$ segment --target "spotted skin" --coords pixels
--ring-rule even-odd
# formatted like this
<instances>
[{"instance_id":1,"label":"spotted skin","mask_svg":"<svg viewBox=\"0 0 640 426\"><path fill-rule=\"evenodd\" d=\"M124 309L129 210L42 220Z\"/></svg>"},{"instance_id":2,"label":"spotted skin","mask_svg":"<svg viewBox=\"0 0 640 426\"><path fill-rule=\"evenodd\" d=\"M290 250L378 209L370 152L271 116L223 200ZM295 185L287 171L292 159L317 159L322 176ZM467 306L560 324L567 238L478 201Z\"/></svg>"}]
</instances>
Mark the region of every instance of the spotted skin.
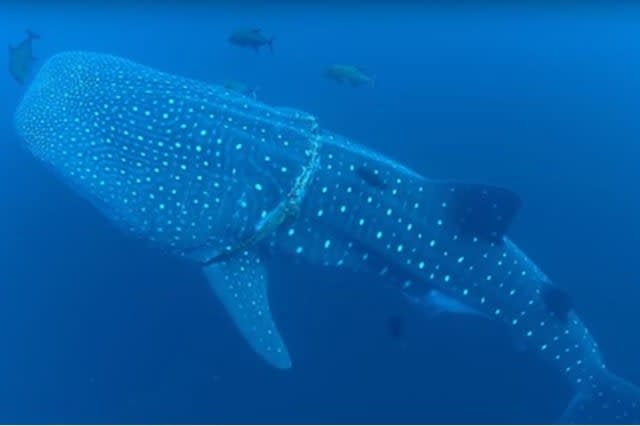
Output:
<instances>
[{"instance_id":1,"label":"spotted skin","mask_svg":"<svg viewBox=\"0 0 640 426\"><path fill-rule=\"evenodd\" d=\"M262 255L266 251L310 263L376 273L392 284L419 308L429 310L434 300L448 299L509 326L515 339L555 368L577 392L562 420L566 422L640 422L639 393L637 388L607 371L595 341L572 309L564 316L555 315L543 297L555 284L504 235L520 203L510 191L487 186L430 180L382 156L318 127L312 115L290 109L270 107L219 87L169 75L117 57L83 52L69 52L52 57L41 69L15 113L16 127L27 148L121 228L157 247L205 266L204 274L244 338L261 357L277 368L289 368L291 363L286 346L271 316L267 299L267 269Z\"/></svg>"},{"instance_id":2,"label":"spotted skin","mask_svg":"<svg viewBox=\"0 0 640 426\"><path fill-rule=\"evenodd\" d=\"M273 238L271 248L302 260L329 266L374 272L390 280L415 303L428 311L434 307L421 304L429 299L425 295L433 289L466 305L470 310L508 325L515 339L548 363L564 377L578 394L563 418L563 422L591 423L604 418L608 422L640 422L640 395L636 387L612 375L606 368L595 340L575 313L571 310L564 319L554 316L545 303L544 290L552 281L507 237L495 240L476 237L468 232L463 237L456 215L450 211L456 191L466 185L446 183L425 179L416 173L334 135L324 138L320 168L306 198L299 221ZM362 176L361 168L370 169L377 177L374 183ZM489 194L496 189L486 188ZM505 195L498 189L498 196Z\"/></svg>"},{"instance_id":3,"label":"spotted skin","mask_svg":"<svg viewBox=\"0 0 640 426\"><path fill-rule=\"evenodd\" d=\"M98 207L121 229L175 255L204 263L238 250L258 232L257 227L268 229L274 225L269 219L283 220L281 203L287 198L311 163L318 125L312 116L292 109L268 107L226 89L162 73L120 58L85 52L69 52L54 56L42 67L16 112L16 127L31 152L54 170L61 178ZM276 367L287 368L291 362L264 300L266 280L254 266L261 260L240 249L237 255L251 262L213 265L204 272L240 330L261 355ZM230 277L236 277L246 269L253 286L238 286ZM264 313L263 320L251 325L258 312ZM260 334L266 337L259 342L256 336ZM232 298L246 302L233 304Z\"/></svg>"},{"instance_id":4,"label":"spotted skin","mask_svg":"<svg viewBox=\"0 0 640 426\"><path fill-rule=\"evenodd\" d=\"M426 292L432 287L476 310L505 323L513 330L515 336L554 365L576 386L589 381L604 368L596 343L573 311L566 322L550 316L540 292L551 281L508 238L501 242L488 241L472 236L460 236L448 210L457 185L430 181L393 164L367 157L363 152L346 150L338 138L323 143L322 165L309 192L299 221L276 237L274 245L279 243L291 254L327 265L356 267L378 272L382 276L393 273L406 279L398 284L405 293L413 295L412 288L427 281ZM388 187L383 191L361 178L355 171L362 167L375 170Z\"/></svg>"},{"instance_id":5,"label":"spotted skin","mask_svg":"<svg viewBox=\"0 0 640 426\"><path fill-rule=\"evenodd\" d=\"M205 269L205 275L213 282L223 283L223 285L214 285L213 289L227 310L233 312L239 330L245 337L247 341L260 356L272 365L281 369L291 368L291 360L286 347L279 332L272 320L267 295L266 287L267 273L263 262L260 257L250 251L243 251L225 263L217 263ZM247 292L242 289L247 288L254 290ZM244 308L251 305L251 309Z\"/></svg>"},{"instance_id":6,"label":"spotted skin","mask_svg":"<svg viewBox=\"0 0 640 426\"><path fill-rule=\"evenodd\" d=\"M216 252L236 244L252 232L258 221L274 208L292 186L306 163L306 152L315 124L313 117L296 111L266 107L220 87L207 85L162 73L111 56L77 52L57 55L47 62L30 88L16 114L16 125L32 153L49 164L83 195L101 206L116 224L135 235L142 236L160 247L183 253L204 247Z\"/></svg>"}]
</instances>

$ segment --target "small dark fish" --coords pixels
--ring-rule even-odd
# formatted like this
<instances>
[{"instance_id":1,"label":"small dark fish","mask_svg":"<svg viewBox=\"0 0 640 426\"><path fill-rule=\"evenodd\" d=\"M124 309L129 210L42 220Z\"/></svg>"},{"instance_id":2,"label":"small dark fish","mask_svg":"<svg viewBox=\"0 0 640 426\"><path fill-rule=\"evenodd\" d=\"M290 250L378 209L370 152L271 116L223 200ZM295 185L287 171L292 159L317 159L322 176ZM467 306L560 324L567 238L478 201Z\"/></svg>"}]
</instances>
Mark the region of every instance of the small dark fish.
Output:
<instances>
[{"instance_id":1,"label":"small dark fish","mask_svg":"<svg viewBox=\"0 0 640 426\"><path fill-rule=\"evenodd\" d=\"M232 80L228 80L223 83L223 87L231 91L256 99L257 95L258 88L250 86L244 83L238 81Z\"/></svg>"},{"instance_id":2,"label":"small dark fish","mask_svg":"<svg viewBox=\"0 0 640 426\"><path fill-rule=\"evenodd\" d=\"M329 79L341 84L349 84L353 87L365 86L366 85L373 87L375 86L375 78L367 73L361 68L352 65L334 64L327 68L324 72L324 76Z\"/></svg>"},{"instance_id":3,"label":"small dark fish","mask_svg":"<svg viewBox=\"0 0 640 426\"><path fill-rule=\"evenodd\" d=\"M399 315L395 314L390 316L387 320L387 331L390 337L394 339L399 339L405 336L405 323L403 317Z\"/></svg>"},{"instance_id":4,"label":"small dark fish","mask_svg":"<svg viewBox=\"0 0 640 426\"><path fill-rule=\"evenodd\" d=\"M265 36L260 29L249 29L247 30L239 30L235 31L229 36L228 41L233 45L240 47L253 49L257 53L261 47L268 46L273 55L273 43L275 38Z\"/></svg>"},{"instance_id":5,"label":"small dark fish","mask_svg":"<svg viewBox=\"0 0 640 426\"><path fill-rule=\"evenodd\" d=\"M387 185L378 173L376 173L372 170L366 167L358 167L355 171L366 183L376 188L381 189L386 189Z\"/></svg>"},{"instance_id":6,"label":"small dark fish","mask_svg":"<svg viewBox=\"0 0 640 426\"><path fill-rule=\"evenodd\" d=\"M40 36L27 29L27 38L15 47L9 46L9 72L18 83L24 84L26 78L31 71L34 63L37 59L33 56L32 41L40 38Z\"/></svg>"}]
</instances>

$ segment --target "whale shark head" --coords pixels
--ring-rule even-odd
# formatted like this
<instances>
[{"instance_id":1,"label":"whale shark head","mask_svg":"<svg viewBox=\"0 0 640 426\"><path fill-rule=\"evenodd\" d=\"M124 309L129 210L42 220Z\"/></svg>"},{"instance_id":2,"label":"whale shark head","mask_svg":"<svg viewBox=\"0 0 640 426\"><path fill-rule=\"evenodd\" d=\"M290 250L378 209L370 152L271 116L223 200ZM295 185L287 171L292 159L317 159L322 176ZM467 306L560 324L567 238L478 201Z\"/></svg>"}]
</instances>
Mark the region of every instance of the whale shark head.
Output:
<instances>
[{"instance_id":1,"label":"whale shark head","mask_svg":"<svg viewBox=\"0 0 640 426\"><path fill-rule=\"evenodd\" d=\"M315 119L306 113L285 108L270 107L225 88L161 72L123 58L88 52L66 52L50 58L41 68L16 111L15 126L27 149L85 198L92 202L116 225L160 248L203 264L206 277L238 328L257 353L278 369L292 366L286 347L271 316L267 298L267 275L258 251L253 249L258 242L295 213L316 168L321 137Z\"/></svg>"},{"instance_id":2,"label":"whale shark head","mask_svg":"<svg viewBox=\"0 0 640 426\"><path fill-rule=\"evenodd\" d=\"M179 252L205 247L219 251L240 241L286 196L306 167L317 126L313 117L301 112L267 106L223 88L164 73L115 56L85 52L66 52L50 58L36 76L15 114L15 126L29 151L49 166L83 196L93 202L116 224L161 246Z\"/></svg>"}]
</instances>

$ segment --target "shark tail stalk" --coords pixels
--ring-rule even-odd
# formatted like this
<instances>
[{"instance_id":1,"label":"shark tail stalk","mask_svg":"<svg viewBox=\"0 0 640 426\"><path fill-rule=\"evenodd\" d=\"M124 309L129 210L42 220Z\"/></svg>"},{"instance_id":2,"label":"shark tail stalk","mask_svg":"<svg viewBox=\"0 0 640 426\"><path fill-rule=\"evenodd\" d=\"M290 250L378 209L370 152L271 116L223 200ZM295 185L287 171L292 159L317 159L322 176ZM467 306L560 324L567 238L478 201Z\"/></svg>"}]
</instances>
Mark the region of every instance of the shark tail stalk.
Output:
<instances>
[{"instance_id":1,"label":"shark tail stalk","mask_svg":"<svg viewBox=\"0 0 640 426\"><path fill-rule=\"evenodd\" d=\"M583 388L579 388L559 420L559 424L640 424L640 388L629 382L607 371L603 370L589 385Z\"/></svg>"}]
</instances>

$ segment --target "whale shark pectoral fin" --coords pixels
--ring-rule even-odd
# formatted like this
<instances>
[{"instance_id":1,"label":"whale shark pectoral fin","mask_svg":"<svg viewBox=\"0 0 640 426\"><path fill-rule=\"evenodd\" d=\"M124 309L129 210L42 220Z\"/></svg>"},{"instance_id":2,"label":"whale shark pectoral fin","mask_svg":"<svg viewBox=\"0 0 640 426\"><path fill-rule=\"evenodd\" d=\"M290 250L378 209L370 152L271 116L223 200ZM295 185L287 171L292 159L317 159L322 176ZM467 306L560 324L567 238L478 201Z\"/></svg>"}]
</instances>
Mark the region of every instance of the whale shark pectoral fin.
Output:
<instances>
[{"instance_id":1,"label":"whale shark pectoral fin","mask_svg":"<svg viewBox=\"0 0 640 426\"><path fill-rule=\"evenodd\" d=\"M438 197L445 203L445 214L461 234L495 242L501 242L521 205L521 200L517 194L505 188L478 184L470 184L443 182L433 182Z\"/></svg>"},{"instance_id":2,"label":"whale shark pectoral fin","mask_svg":"<svg viewBox=\"0 0 640 426\"><path fill-rule=\"evenodd\" d=\"M231 317L236 326L249 344L263 359L273 366L280 369L287 369L291 367L291 361L285 344L272 318L268 301L267 288L267 273L260 257L252 251L245 251L223 261L205 266L204 271L209 283Z\"/></svg>"}]
</instances>

